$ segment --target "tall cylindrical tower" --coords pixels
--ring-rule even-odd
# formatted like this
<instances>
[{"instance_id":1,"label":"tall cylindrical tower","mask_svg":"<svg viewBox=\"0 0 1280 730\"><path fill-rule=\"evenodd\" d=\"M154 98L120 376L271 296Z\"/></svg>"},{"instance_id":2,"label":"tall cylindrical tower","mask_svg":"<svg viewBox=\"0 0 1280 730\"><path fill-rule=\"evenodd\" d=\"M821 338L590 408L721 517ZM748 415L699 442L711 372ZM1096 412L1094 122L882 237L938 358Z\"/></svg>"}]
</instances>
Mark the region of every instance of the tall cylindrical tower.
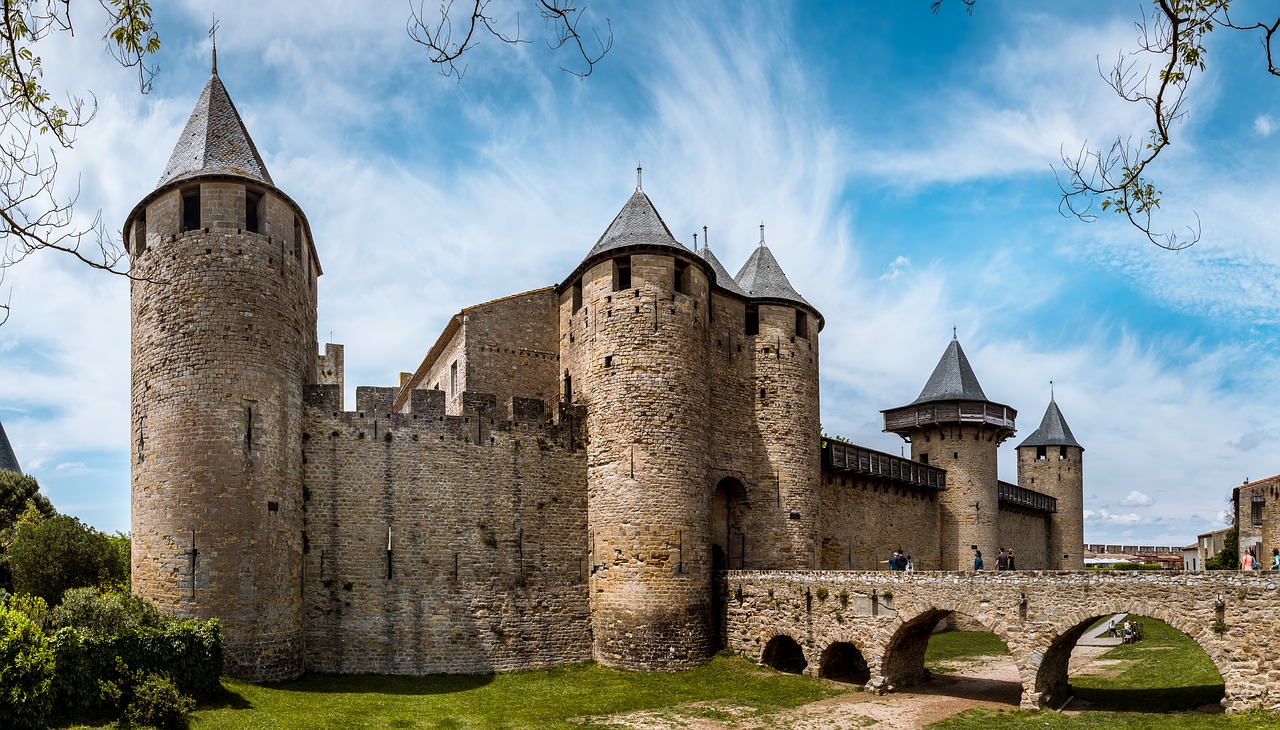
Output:
<instances>
[{"instance_id":1,"label":"tall cylindrical tower","mask_svg":"<svg viewBox=\"0 0 1280 730\"><path fill-rule=\"evenodd\" d=\"M1057 501L1057 511L1050 516L1047 544L1048 569L1083 570L1083 447L1076 441L1053 397L1038 429L1017 446L1019 486L1053 496Z\"/></svg>"},{"instance_id":2,"label":"tall cylindrical tower","mask_svg":"<svg viewBox=\"0 0 1280 730\"><path fill-rule=\"evenodd\" d=\"M818 353L818 334L825 320L792 286L764 240L763 224L760 243L734 280L749 297L745 337L752 345L753 360L755 419L763 451L756 473L756 487L773 492L777 538L761 552L765 563L777 569L812 569L818 567L818 535L821 473Z\"/></svg>"},{"instance_id":3,"label":"tall cylindrical tower","mask_svg":"<svg viewBox=\"0 0 1280 730\"><path fill-rule=\"evenodd\" d=\"M940 567L944 570L972 569L972 549L980 549L992 569L999 539L997 457L998 445L1015 433L1016 410L987 399L958 341L953 338L918 399L908 405L883 411L886 431L896 433L912 444L912 460L946 469L946 487L939 495L940 519Z\"/></svg>"},{"instance_id":4,"label":"tall cylindrical tower","mask_svg":"<svg viewBox=\"0 0 1280 730\"><path fill-rule=\"evenodd\" d=\"M708 384L706 372L709 277L706 262L676 242L647 197L639 188L575 272L561 286L562 364L565 369L564 397L587 408L588 519L591 561L590 595L596 659L602 664L629 669L671 671L691 666L711 656L714 639L711 620L711 572L706 423Z\"/></svg>"},{"instance_id":5,"label":"tall cylindrical tower","mask_svg":"<svg viewBox=\"0 0 1280 730\"><path fill-rule=\"evenodd\" d=\"M123 229L131 256L132 388L133 450L132 481L133 589L167 611L194 618L219 618L224 626L226 671L255 680L280 680L303 672L302 591L303 502L301 482L302 396L304 385L314 381L316 358L316 278L321 272L302 209L274 185L215 69L155 190L132 210Z\"/></svg>"}]
</instances>

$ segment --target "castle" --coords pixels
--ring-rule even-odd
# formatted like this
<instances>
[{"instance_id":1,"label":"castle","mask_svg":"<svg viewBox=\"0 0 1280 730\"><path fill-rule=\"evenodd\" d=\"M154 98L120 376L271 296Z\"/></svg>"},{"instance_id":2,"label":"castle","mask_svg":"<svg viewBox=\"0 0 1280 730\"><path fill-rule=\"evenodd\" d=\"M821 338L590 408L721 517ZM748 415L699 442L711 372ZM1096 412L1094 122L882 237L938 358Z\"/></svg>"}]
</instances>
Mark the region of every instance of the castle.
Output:
<instances>
[{"instance_id":1,"label":"castle","mask_svg":"<svg viewBox=\"0 0 1280 730\"><path fill-rule=\"evenodd\" d=\"M580 264L558 284L461 310L399 387L358 387L354 411L343 405L343 348L316 340L317 278L323 273L306 213L272 179L218 76L216 65L157 185L129 214L123 227L131 258L133 587L168 612L223 621L228 672L257 680L284 679L307 671L411 674L508 670L590 660L629 669L676 670L702 662L724 643L722 594L713 576L724 569L873 570L898 546L912 553L918 570L967 570L974 549L1015 548L1020 569L1082 567L1082 450L1052 399L1039 428L1018 446L1018 485L996 478L996 448L1015 433L1015 410L987 399L958 341L952 339L918 399L884 412L885 428L911 442L910 459L820 436L818 339L824 316L794 289L763 239L735 278L707 247L689 249L675 239L640 185Z\"/></svg>"}]
</instances>

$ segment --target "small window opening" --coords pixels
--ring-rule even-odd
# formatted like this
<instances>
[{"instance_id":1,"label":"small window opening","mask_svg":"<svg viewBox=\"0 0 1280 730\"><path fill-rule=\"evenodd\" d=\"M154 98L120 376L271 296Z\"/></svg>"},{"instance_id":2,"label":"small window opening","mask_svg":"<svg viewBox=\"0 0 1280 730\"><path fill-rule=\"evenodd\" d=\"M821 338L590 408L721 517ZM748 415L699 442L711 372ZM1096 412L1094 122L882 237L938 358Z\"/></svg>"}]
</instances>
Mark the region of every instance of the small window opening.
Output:
<instances>
[{"instance_id":1,"label":"small window opening","mask_svg":"<svg viewBox=\"0 0 1280 730\"><path fill-rule=\"evenodd\" d=\"M302 223L295 219L294 226L294 240L293 253L296 259L301 259L303 238Z\"/></svg>"},{"instance_id":2,"label":"small window opening","mask_svg":"<svg viewBox=\"0 0 1280 730\"><path fill-rule=\"evenodd\" d=\"M953 451L953 459L958 459L958 451Z\"/></svg>"},{"instance_id":3,"label":"small window opening","mask_svg":"<svg viewBox=\"0 0 1280 730\"><path fill-rule=\"evenodd\" d=\"M572 300L572 313L575 313L581 309L582 305L582 286L581 280L573 285L571 294Z\"/></svg>"},{"instance_id":4,"label":"small window opening","mask_svg":"<svg viewBox=\"0 0 1280 730\"><path fill-rule=\"evenodd\" d=\"M1251 524L1255 526L1260 526L1263 522L1263 510L1265 503L1265 499L1260 495L1253 495L1251 502Z\"/></svg>"},{"instance_id":5,"label":"small window opening","mask_svg":"<svg viewBox=\"0 0 1280 730\"><path fill-rule=\"evenodd\" d=\"M632 288L631 269L631 257L627 256L614 259L614 272L613 291L619 291Z\"/></svg>"},{"instance_id":6,"label":"small window opening","mask_svg":"<svg viewBox=\"0 0 1280 730\"><path fill-rule=\"evenodd\" d=\"M754 336L759 334L759 315L758 308L754 305L748 305L746 310L745 329L746 336Z\"/></svg>"},{"instance_id":7,"label":"small window opening","mask_svg":"<svg viewBox=\"0 0 1280 730\"><path fill-rule=\"evenodd\" d=\"M145 213L136 220L134 228L134 241L133 252L135 257L141 255L146 249L146 219Z\"/></svg>"},{"instance_id":8,"label":"small window opening","mask_svg":"<svg viewBox=\"0 0 1280 730\"><path fill-rule=\"evenodd\" d=\"M1047 447L1042 445L1036 447L1036 456L1037 460L1043 460L1047 459Z\"/></svg>"},{"instance_id":9,"label":"small window opening","mask_svg":"<svg viewBox=\"0 0 1280 730\"><path fill-rule=\"evenodd\" d=\"M929 455L926 453L921 453L919 459L920 463L925 464L929 464Z\"/></svg>"},{"instance_id":10,"label":"small window opening","mask_svg":"<svg viewBox=\"0 0 1280 730\"><path fill-rule=\"evenodd\" d=\"M451 387L450 396L456 398L458 394L458 363L456 360L451 364L450 373L450 381Z\"/></svg>"},{"instance_id":11,"label":"small window opening","mask_svg":"<svg viewBox=\"0 0 1280 730\"><path fill-rule=\"evenodd\" d=\"M1063 460L1067 459L1067 447L1064 445L1059 447L1059 459Z\"/></svg>"},{"instance_id":12,"label":"small window opening","mask_svg":"<svg viewBox=\"0 0 1280 730\"><path fill-rule=\"evenodd\" d=\"M604 368L612 368L613 364L614 357L612 355L608 355L604 357Z\"/></svg>"},{"instance_id":13,"label":"small window opening","mask_svg":"<svg viewBox=\"0 0 1280 730\"><path fill-rule=\"evenodd\" d=\"M674 287L675 291L679 293L688 294L690 290L689 279L689 265L686 261L676 260L675 265Z\"/></svg>"},{"instance_id":14,"label":"small window opening","mask_svg":"<svg viewBox=\"0 0 1280 730\"><path fill-rule=\"evenodd\" d=\"M759 391L759 397L763 400L766 396L766 389L762 387Z\"/></svg>"},{"instance_id":15,"label":"small window opening","mask_svg":"<svg viewBox=\"0 0 1280 730\"><path fill-rule=\"evenodd\" d=\"M796 324L795 329L797 337L808 338L807 323L807 316L804 311L797 309L796 312Z\"/></svg>"},{"instance_id":16,"label":"small window opening","mask_svg":"<svg viewBox=\"0 0 1280 730\"><path fill-rule=\"evenodd\" d=\"M261 193L252 190L246 189L245 196L245 210L246 214L245 225L245 230L249 232L258 233L264 233L262 224L261 207L263 197Z\"/></svg>"},{"instance_id":17,"label":"small window opening","mask_svg":"<svg viewBox=\"0 0 1280 730\"><path fill-rule=\"evenodd\" d=\"M182 209L183 213L182 230L184 232L196 230L200 228L200 191L199 187L193 187L182 191Z\"/></svg>"}]
</instances>

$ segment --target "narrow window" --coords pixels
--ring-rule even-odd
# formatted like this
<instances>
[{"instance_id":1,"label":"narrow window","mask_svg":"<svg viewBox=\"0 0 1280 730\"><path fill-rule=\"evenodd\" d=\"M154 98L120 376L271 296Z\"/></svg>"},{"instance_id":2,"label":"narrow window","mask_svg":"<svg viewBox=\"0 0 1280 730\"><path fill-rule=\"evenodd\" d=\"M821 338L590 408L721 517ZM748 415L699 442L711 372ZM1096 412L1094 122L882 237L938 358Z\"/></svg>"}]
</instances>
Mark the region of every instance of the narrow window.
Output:
<instances>
[{"instance_id":1,"label":"narrow window","mask_svg":"<svg viewBox=\"0 0 1280 730\"><path fill-rule=\"evenodd\" d=\"M920 463L925 464L929 464L929 455L926 453L921 453L919 459Z\"/></svg>"},{"instance_id":2,"label":"narrow window","mask_svg":"<svg viewBox=\"0 0 1280 730\"><path fill-rule=\"evenodd\" d=\"M567 370L564 376L564 401L567 403L572 403L573 399L572 380L571 376Z\"/></svg>"},{"instance_id":3,"label":"narrow window","mask_svg":"<svg viewBox=\"0 0 1280 730\"><path fill-rule=\"evenodd\" d=\"M627 256L614 259L614 282L613 290L618 291L630 289L632 285L631 274L631 257Z\"/></svg>"},{"instance_id":4,"label":"narrow window","mask_svg":"<svg viewBox=\"0 0 1280 730\"><path fill-rule=\"evenodd\" d=\"M674 288L677 293L689 294L689 263L680 260L676 260L675 265Z\"/></svg>"},{"instance_id":5,"label":"narrow window","mask_svg":"<svg viewBox=\"0 0 1280 730\"><path fill-rule=\"evenodd\" d=\"M604 357L604 368L611 368L613 365L613 355L608 355Z\"/></svg>"},{"instance_id":6,"label":"narrow window","mask_svg":"<svg viewBox=\"0 0 1280 730\"><path fill-rule=\"evenodd\" d=\"M1067 459L1067 447L1064 445L1059 447L1059 459L1063 460Z\"/></svg>"},{"instance_id":7,"label":"narrow window","mask_svg":"<svg viewBox=\"0 0 1280 730\"><path fill-rule=\"evenodd\" d=\"M1036 456L1037 460L1043 460L1047 459L1047 446L1041 445L1036 447L1037 449Z\"/></svg>"},{"instance_id":8,"label":"narrow window","mask_svg":"<svg viewBox=\"0 0 1280 730\"><path fill-rule=\"evenodd\" d=\"M1251 503L1251 524L1255 526L1260 526L1263 522L1263 509L1265 502L1264 498L1260 495L1253 495Z\"/></svg>"},{"instance_id":9,"label":"narrow window","mask_svg":"<svg viewBox=\"0 0 1280 730\"><path fill-rule=\"evenodd\" d=\"M807 314L802 310L796 309L796 318L795 331L797 336L803 338L808 338L807 325Z\"/></svg>"},{"instance_id":10,"label":"narrow window","mask_svg":"<svg viewBox=\"0 0 1280 730\"><path fill-rule=\"evenodd\" d=\"M746 310L745 333L748 336L759 335L759 315L757 305L748 305Z\"/></svg>"},{"instance_id":11,"label":"narrow window","mask_svg":"<svg viewBox=\"0 0 1280 730\"><path fill-rule=\"evenodd\" d=\"M183 213L182 230L184 232L196 230L200 228L200 187L193 187L182 191L182 209Z\"/></svg>"},{"instance_id":12,"label":"narrow window","mask_svg":"<svg viewBox=\"0 0 1280 730\"><path fill-rule=\"evenodd\" d=\"M572 313L575 313L581 309L582 305L582 287L581 280L580 280L571 287L572 307Z\"/></svg>"},{"instance_id":13,"label":"narrow window","mask_svg":"<svg viewBox=\"0 0 1280 730\"><path fill-rule=\"evenodd\" d=\"M450 373L451 393L451 397L457 397L458 393L458 364L456 360L451 365Z\"/></svg>"},{"instance_id":14,"label":"narrow window","mask_svg":"<svg viewBox=\"0 0 1280 730\"><path fill-rule=\"evenodd\" d=\"M259 192L246 189L245 196L245 209L246 213L245 226L245 231L256 233L264 233L261 223L260 208L263 196Z\"/></svg>"},{"instance_id":15,"label":"narrow window","mask_svg":"<svg viewBox=\"0 0 1280 730\"><path fill-rule=\"evenodd\" d=\"M134 232L134 238L133 255L136 257L141 255L146 250L146 219L144 213L139 217L135 223Z\"/></svg>"},{"instance_id":16,"label":"narrow window","mask_svg":"<svg viewBox=\"0 0 1280 730\"><path fill-rule=\"evenodd\" d=\"M296 259L300 259L302 252L303 235L301 222L295 218L294 227L294 243L293 252Z\"/></svg>"}]
</instances>

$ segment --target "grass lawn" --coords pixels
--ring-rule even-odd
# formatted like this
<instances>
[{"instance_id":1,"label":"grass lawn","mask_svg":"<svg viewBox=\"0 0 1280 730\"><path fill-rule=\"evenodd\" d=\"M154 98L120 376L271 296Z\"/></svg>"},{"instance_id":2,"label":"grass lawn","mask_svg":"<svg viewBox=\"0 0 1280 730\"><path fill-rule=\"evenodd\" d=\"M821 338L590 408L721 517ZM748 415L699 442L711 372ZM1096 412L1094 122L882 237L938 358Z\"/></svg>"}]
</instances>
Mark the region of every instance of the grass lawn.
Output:
<instances>
[{"instance_id":1,"label":"grass lawn","mask_svg":"<svg viewBox=\"0 0 1280 730\"><path fill-rule=\"evenodd\" d=\"M674 674L636 673L607 669L593 664L493 675L441 675L420 677L318 675L295 682L264 686L223 678L231 697L219 706L202 708L193 715L192 728L579 728L585 727L569 718L595 717L637 710L659 710L689 703L713 700L717 706L740 706L745 716L758 715L810 702L839 693L817 679L762 670L743 658L718 656L702 667ZM680 715L728 719L720 709L681 708Z\"/></svg>"},{"instance_id":2,"label":"grass lawn","mask_svg":"<svg viewBox=\"0 0 1280 730\"><path fill-rule=\"evenodd\" d=\"M931 635L924 659L925 667L934 674L951 673L957 671L957 667L947 662L971 657L1005 655L1009 653L1007 646L994 633L974 631L957 631L953 630Z\"/></svg>"},{"instance_id":3,"label":"grass lawn","mask_svg":"<svg viewBox=\"0 0 1280 730\"><path fill-rule=\"evenodd\" d=\"M1071 682L1076 698L1089 703L1089 709L1073 716L1044 710L1039 712L972 710L931 726L937 730L1002 730L1006 728L1058 728L1089 729L1098 728L1180 730L1207 728L1280 728L1280 719L1259 712L1230 717L1220 714L1189 714L1184 711L1218 702L1223 697L1223 684L1217 670L1202 649L1190 638L1160 621L1148 618L1138 618L1144 625L1144 640L1135 644L1117 646L1098 659L1117 661L1115 676L1087 675L1073 678Z\"/></svg>"}]
</instances>

